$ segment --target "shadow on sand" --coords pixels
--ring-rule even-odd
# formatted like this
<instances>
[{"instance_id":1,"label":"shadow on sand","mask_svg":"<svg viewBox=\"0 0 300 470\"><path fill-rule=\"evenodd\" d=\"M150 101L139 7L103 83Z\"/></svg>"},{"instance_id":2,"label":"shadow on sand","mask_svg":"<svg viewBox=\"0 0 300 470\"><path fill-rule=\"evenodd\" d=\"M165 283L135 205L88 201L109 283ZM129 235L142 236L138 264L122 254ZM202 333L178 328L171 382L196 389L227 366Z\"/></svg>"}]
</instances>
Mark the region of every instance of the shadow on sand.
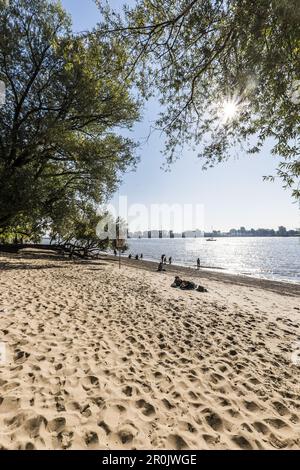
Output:
<instances>
[{"instance_id":1,"label":"shadow on sand","mask_svg":"<svg viewBox=\"0 0 300 470\"><path fill-rule=\"evenodd\" d=\"M17 254L7 253L0 253L0 270L32 270L55 269L61 269L67 267L65 266L74 265L94 266L96 267L108 265L103 260L99 261L85 260L71 260L67 257L62 256L54 252L52 253L40 251L34 252L21 252ZM31 261L46 260L50 263L42 264L38 264L34 265L26 262L26 260ZM7 259L1 263L1 255ZM62 262L62 266L57 263L54 264L54 261L58 262ZM91 267L89 270L99 270Z\"/></svg>"},{"instance_id":2,"label":"shadow on sand","mask_svg":"<svg viewBox=\"0 0 300 470\"><path fill-rule=\"evenodd\" d=\"M55 269L60 269L65 267L63 266L59 266L52 264L38 265L34 265L23 263L17 263L13 262L1 263L0 261L0 270L34 270Z\"/></svg>"}]
</instances>

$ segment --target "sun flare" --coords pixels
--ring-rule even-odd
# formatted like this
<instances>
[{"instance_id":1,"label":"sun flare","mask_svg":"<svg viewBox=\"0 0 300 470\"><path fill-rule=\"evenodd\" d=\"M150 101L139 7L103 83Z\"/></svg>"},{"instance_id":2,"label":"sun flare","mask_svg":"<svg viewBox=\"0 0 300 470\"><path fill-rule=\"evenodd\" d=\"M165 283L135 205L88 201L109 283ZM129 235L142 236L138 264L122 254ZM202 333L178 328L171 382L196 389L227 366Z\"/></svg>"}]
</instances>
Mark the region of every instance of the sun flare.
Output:
<instances>
[{"instance_id":1,"label":"sun flare","mask_svg":"<svg viewBox=\"0 0 300 470\"><path fill-rule=\"evenodd\" d=\"M222 112L223 122L226 123L229 121L230 121L235 118L236 114L237 116L238 108L237 104L233 99L224 101L223 105L222 106Z\"/></svg>"}]
</instances>

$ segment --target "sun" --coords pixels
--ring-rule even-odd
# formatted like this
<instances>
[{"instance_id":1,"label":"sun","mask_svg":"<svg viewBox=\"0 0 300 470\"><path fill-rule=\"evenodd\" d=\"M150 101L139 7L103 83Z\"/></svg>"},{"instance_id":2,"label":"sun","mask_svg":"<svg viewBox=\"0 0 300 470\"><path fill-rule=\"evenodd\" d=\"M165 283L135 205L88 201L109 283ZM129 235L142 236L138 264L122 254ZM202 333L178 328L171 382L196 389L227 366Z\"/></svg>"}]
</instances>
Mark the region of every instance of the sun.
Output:
<instances>
[{"instance_id":1,"label":"sun","mask_svg":"<svg viewBox=\"0 0 300 470\"><path fill-rule=\"evenodd\" d=\"M224 123L228 123L227 122L232 120L236 117L238 110L238 106L236 102L232 99L228 99L223 102L221 109L221 113L223 120Z\"/></svg>"}]
</instances>

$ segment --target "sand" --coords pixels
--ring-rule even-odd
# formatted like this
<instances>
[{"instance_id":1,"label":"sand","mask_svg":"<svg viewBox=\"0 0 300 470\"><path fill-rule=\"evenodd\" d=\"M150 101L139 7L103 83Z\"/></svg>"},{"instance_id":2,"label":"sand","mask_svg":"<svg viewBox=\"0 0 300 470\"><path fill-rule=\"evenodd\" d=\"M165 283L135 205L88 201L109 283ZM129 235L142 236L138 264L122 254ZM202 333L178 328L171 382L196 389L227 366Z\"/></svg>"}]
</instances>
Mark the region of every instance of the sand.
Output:
<instances>
[{"instance_id":1,"label":"sand","mask_svg":"<svg viewBox=\"0 0 300 470\"><path fill-rule=\"evenodd\" d=\"M269 282L266 288L260 283L201 273L200 277L193 272L188 276L208 288L208 293L186 292L170 288L174 272L154 273L152 265L128 263L119 270L117 263L108 259L93 262L81 263L46 257L41 253L29 253L19 256L1 255L0 260L0 344L7 352L0 365L0 448L6 449L300 449L300 361L296 360L300 347L300 317L299 286L285 288Z\"/></svg>"}]
</instances>

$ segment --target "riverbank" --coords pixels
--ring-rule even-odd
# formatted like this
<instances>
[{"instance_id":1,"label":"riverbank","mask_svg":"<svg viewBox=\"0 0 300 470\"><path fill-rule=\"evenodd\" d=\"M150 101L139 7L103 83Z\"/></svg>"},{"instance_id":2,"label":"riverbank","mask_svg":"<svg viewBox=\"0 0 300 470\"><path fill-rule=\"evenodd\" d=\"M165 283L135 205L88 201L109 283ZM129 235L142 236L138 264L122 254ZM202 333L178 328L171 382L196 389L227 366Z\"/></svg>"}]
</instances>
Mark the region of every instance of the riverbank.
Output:
<instances>
[{"instance_id":1,"label":"riverbank","mask_svg":"<svg viewBox=\"0 0 300 470\"><path fill-rule=\"evenodd\" d=\"M227 284L232 284L239 286L253 287L266 290L284 295L300 296L300 284L264 279L227 273L220 269L203 267L199 271L195 268L187 267L174 264L164 266L164 268L166 273L188 277L187 276L193 277L198 283L202 280L220 281ZM158 262L143 260L128 259L127 257L121 257L121 265L154 272L157 270ZM119 262L119 258L111 255L101 255L102 259L106 259L118 264Z\"/></svg>"},{"instance_id":2,"label":"riverbank","mask_svg":"<svg viewBox=\"0 0 300 470\"><path fill-rule=\"evenodd\" d=\"M157 264L124 260L120 271L117 258L104 257L94 262L74 262L60 259L53 253L32 252L0 257L0 342L7 354L0 367L0 446L7 449L279 449L299 449L300 443L300 367L297 361L297 343L300 339L300 315L298 286L226 275L171 267L164 273L155 272ZM207 287L207 293L181 291L170 287L175 272Z\"/></svg>"}]
</instances>

